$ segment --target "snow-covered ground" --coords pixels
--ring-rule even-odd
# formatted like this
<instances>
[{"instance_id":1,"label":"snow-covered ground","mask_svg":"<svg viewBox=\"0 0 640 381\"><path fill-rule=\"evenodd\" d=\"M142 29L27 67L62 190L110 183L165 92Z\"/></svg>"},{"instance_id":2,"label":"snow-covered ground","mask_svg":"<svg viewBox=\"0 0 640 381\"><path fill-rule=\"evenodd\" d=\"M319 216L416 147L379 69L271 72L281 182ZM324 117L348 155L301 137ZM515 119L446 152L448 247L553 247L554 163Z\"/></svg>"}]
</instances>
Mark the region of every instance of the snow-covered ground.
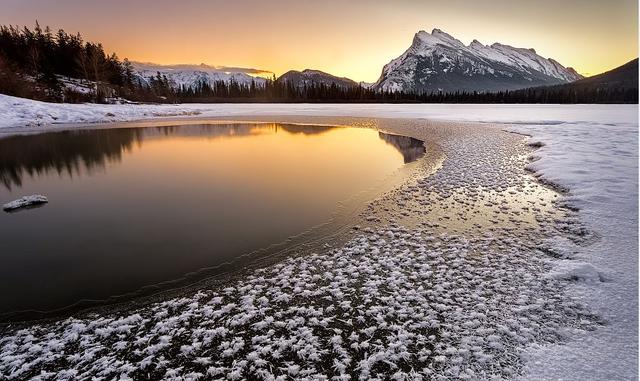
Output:
<instances>
[{"instance_id":1,"label":"snow-covered ground","mask_svg":"<svg viewBox=\"0 0 640 381\"><path fill-rule=\"evenodd\" d=\"M570 259L550 261L549 279L571 279L565 289L568 295L597 313L606 323L594 330L567 330L571 339L558 344L543 340L530 343L524 355L527 360L522 378L534 380L637 380L638 370L638 105L353 105L277 104L148 105L60 105L29 101L0 95L0 135L51 128L57 124L84 123L74 126L81 128L93 122L140 120L161 117L229 117L321 116L426 119L504 124L503 129L531 135L530 142L541 142L545 145L535 153L538 160L528 165L541 178L567 188L566 202L580 209L579 217L594 234L592 241L579 245L558 239L553 245L565 247ZM274 271L256 275L246 285L259 285L262 280L282 283L281 271L292 271L303 276L300 290L310 290L326 281L340 285L329 292L348 290L350 275L337 271L329 261L336 261L349 271L360 271L346 258L361 254L357 241L338 251L335 259L323 256L283 264ZM400 283L410 274L405 272L433 255L411 232L382 230L363 235L367 249L376 252L394 251L380 237L401 234L409 246L418 245L417 254L405 254L395 259L391 257L362 257L362 271L397 266ZM95 321L97 333L109 335L106 329L129 329L140 320L156 322L150 315L133 316L131 321ZM414 339L411 325L391 329L398 347L380 356L404 357L403 343ZM190 319L193 312L209 313L208 305L219 309L210 301L199 306L196 301L169 301L184 306L195 302L194 308L183 309L189 316L179 315L162 323L179 325L182 318ZM67 324L68 335L80 335L87 330L86 321ZM322 345L315 345L316 336L300 331L299 343L322 349ZM308 270L309 266L325 269L332 279L315 279ZM443 252L462 266L468 266L467 258L455 250ZM245 345L240 337L226 342L225 350L232 351ZM337 337L326 344L338 351L345 348L336 330ZM445 357L435 359L458 359L454 348L441 348ZM444 276L448 270L445 263L435 263L436 276ZM226 333L194 330L194 336L221 335ZM302 370L292 363L284 372L294 376ZM235 309L249 300L239 299L223 308ZM443 281L439 283L444 294L457 292ZM525 331L535 329L537 323L524 322ZM185 344L183 351L187 354L198 349ZM159 335L172 329L168 326L157 327ZM374 272L369 275L373 283L383 273ZM465 248L468 242L453 242L457 248ZM417 313L429 314L434 311L420 309L417 304ZM402 290L411 290L408 283L397 285ZM304 312L310 320L318 310ZM522 258L517 253L513 256L523 266ZM534 282L525 281L524 286L536 287ZM322 326L324 318L318 314L317 323ZM349 364L335 363L336 370ZM422 294L410 296L418 302ZM357 366L362 372L368 362ZM254 360L260 360L259 354L253 354ZM490 128L478 125L467 128ZM123 369L131 364L119 364ZM235 317L241 320L243 312Z\"/></svg>"},{"instance_id":2,"label":"snow-covered ground","mask_svg":"<svg viewBox=\"0 0 640 381\"><path fill-rule=\"evenodd\" d=\"M584 106L596 108L600 113L592 111L557 124L529 124L517 126L514 130L532 135L534 140L545 144L536 154L540 159L529 166L540 175L571 190L569 201L580 209L581 217L598 236L593 244L575 248L578 253L572 261L559 265L563 271L574 271L595 275L595 281L575 282L569 292L579 300L586 302L606 320L607 324L596 331L576 336L570 343L560 346L532 349L528 369L531 380L556 380L558 374L563 374L562 380L637 380L638 372L638 111L636 106L620 107Z\"/></svg>"},{"instance_id":3,"label":"snow-covered ground","mask_svg":"<svg viewBox=\"0 0 640 381\"><path fill-rule=\"evenodd\" d=\"M109 105L87 104L56 104L34 101L0 94L0 133L6 133L16 128L35 127L39 130L53 124L77 124L79 128L89 123L98 123L128 121L151 119L162 117L201 117L265 116L288 115L315 116L313 115L394 118L413 118L475 122L556 125L573 126L582 125L637 124L637 106L631 105L505 105L415 104L402 105L384 104L190 104L166 105L137 105L125 104Z\"/></svg>"}]
</instances>

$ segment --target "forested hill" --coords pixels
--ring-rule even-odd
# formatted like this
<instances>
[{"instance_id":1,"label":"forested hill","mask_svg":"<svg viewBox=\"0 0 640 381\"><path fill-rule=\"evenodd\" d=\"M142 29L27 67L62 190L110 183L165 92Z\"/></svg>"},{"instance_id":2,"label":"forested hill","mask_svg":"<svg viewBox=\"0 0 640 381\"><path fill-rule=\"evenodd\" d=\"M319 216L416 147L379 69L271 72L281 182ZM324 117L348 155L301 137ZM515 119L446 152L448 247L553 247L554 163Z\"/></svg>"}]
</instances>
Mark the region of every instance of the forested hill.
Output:
<instances>
[{"instance_id":1,"label":"forested hill","mask_svg":"<svg viewBox=\"0 0 640 381\"><path fill-rule=\"evenodd\" d=\"M638 103L638 60L637 58L621 66L601 74L579 80L571 83L553 86L528 89L517 91L512 95L516 98L520 97L524 102L532 103Z\"/></svg>"},{"instance_id":2,"label":"forested hill","mask_svg":"<svg viewBox=\"0 0 640 381\"><path fill-rule=\"evenodd\" d=\"M579 80L564 86L577 87L581 87L588 86L602 88L638 88L638 79L639 60L636 58L621 66L601 74Z\"/></svg>"},{"instance_id":3,"label":"forested hill","mask_svg":"<svg viewBox=\"0 0 640 381\"><path fill-rule=\"evenodd\" d=\"M116 88L126 87L127 62L119 60L115 54L107 55L100 44L84 42L80 34L71 35L61 30L55 33L48 28L42 29L37 23L35 29L6 26L0 26L0 92L12 95L52 101L73 100L83 101L88 100L97 101L106 94L99 94L105 90L101 84L110 85ZM85 80L88 87L90 82L94 82L94 95L79 82L74 95L72 90L63 89L62 77Z\"/></svg>"}]
</instances>

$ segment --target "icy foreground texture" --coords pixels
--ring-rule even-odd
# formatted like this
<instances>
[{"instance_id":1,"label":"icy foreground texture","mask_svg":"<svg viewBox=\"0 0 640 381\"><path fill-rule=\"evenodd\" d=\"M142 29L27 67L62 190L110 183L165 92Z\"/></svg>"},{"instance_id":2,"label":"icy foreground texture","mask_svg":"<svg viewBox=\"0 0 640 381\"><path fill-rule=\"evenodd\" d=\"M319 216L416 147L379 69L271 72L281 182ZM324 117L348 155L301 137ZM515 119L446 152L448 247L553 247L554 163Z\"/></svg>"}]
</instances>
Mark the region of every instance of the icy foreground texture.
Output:
<instances>
[{"instance_id":1,"label":"icy foreground texture","mask_svg":"<svg viewBox=\"0 0 640 381\"><path fill-rule=\"evenodd\" d=\"M520 373L523 365L520 355L528 344L564 342L567 332L595 329L600 322L584 305L564 296L562 280L543 276L549 271L548 258L558 255L553 248L541 250L549 239L562 235L578 238L582 228L569 211L553 205L553 194L525 172L527 148L522 137L492 128L474 130L458 126L368 121L362 124L431 138L447 158L431 177L424 161L415 178L401 188L371 203L363 214L364 221L344 247L322 253L301 255L255 272L234 282L128 312L72 318L58 323L38 325L11 332L1 340L0 371L14 378L34 377L64 379L89 377L170 379L183 378L334 379L472 379L509 378ZM438 147L429 151L437 159ZM520 203L512 199L515 194L523 199Z\"/></svg>"},{"instance_id":2,"label":"icy foreground texture","mask_svg":"<svg viewBox=\"0 0 640 381\"><path fill-rule=\"evenodd\" d=\"M38 375L72 379L86 373L105 377L198 378L246 377L248 373L306 378L317 372L332 378L369 378L388 374L397 379L477 379L522 377L526 379L637 379L637 106L347 105L194 105L176 106L77 106L65 122L78 122L77 116L95 114L96 122L105 109L125 121L179 109L202 116L252 116L256 119L285 119L275 115L320 115L419 118L506 123L501 127L533 135L529 142L543 141L545 145L533 154L541 159L528 165L541 179L570 189L556 203L532 197L542 186L523 173L528 153L520 136L498 132L494 126L469 125L449 135L423 121L403 131L403 121L372 123L375 127L437 141L447 159L433 177L423 176L371 206L365 221L374 221L344 246L332 251L297 257L258 272L226 289L208 289L190 297L172 300L129 313L78 318L6 332L1 340L0 374L18 379ZM4 132L22 131L31 119L25 115L4 122ZM40 105L49 116L71 105ZM582 209L576 214L561 207L566 203ZM288 119L317 122L323 118L298 117ZM358 120L343 118L342 123L357 124Z\"/></svg>"}]
</instances>

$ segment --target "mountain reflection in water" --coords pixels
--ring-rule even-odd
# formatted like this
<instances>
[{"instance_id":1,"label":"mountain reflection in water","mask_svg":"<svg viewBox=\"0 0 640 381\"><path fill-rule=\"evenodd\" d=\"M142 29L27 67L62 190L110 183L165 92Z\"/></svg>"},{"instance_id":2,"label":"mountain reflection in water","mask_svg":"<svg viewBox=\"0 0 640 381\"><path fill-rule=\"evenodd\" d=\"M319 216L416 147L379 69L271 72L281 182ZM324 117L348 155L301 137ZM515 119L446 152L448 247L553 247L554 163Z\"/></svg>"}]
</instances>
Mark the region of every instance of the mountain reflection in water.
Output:
<instances>
[{"instance_id":1,"label":"mountain reflection in water","mask_svg":"<svg viewBox=\"0 0 640 381\"><path fill-rule=\"evenodd\" d=\"M315 126L286 124L203 124L171 126L64 131L30 135L21 135L0 139L0 181L4 187L10 190L14 187L21 187L24 176L33 176L52 172L73 177L82 173L81 169L85 169L87 173L105 169L107 164L121 161L123 152L130 152L135 145L141 146L144 140L164 136L212 138L248 136L269 133L276 133L281 129L290 133L307 135L320 134L340 127ZM380 138L397 149L402 154L405 164L416 160L426 152L422 141L413 138L379 132Z\"/></svg>"},{"instance_id":2,"label":"mountain reflection in water","mask_svg":"<svg viewBox=\"0 0 640 381\"><path fill-rule=\"evenodd\" d=\"M422 141L409 137L379 132L379 137L383 140L397 149L403 156L405 164L412 162L423 156L425 153L425 147Z\"/></svg>"}]
</instances>

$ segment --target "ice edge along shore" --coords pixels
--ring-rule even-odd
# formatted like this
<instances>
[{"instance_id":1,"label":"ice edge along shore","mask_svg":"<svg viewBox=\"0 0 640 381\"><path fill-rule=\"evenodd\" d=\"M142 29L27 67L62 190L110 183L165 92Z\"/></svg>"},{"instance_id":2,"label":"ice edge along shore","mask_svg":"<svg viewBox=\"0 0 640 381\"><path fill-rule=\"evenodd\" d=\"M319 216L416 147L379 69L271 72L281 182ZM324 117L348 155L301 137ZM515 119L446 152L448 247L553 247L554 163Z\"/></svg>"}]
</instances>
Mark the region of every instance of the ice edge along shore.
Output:
<instances>
[{"instance_id":1,"label":"ice edge along shore","mask_svg":"<svg viewBox=\"0 0 640 381\"><path fill-rule=\"evenodd\" d=\"M568 292L599 312L608 324L595 331L580 334L567 343L529 349L525 379L601 379L624 375L637 375L638 249L637 235L638 221L638 105L348 105L272 104L158 105L89 105L51 104L0 95L0 136L25 131L45 131L59 124L73 124L79 128L89 123L126 121L165 117L214 117L295 115L306 116L335 116L412 118L472 122L504 123L505 129L531 136L530 142L541 142L545 145L535 153L538 160L528 165L537 175L569 189L568 201L581 209L581 217L600 238L592 245L580 248L579 258L571 263L559 263L555 271L565 272L580 271L597 275L597 281L585 275L585 281L573 283Z\"/></svg>"}]
</instances>

